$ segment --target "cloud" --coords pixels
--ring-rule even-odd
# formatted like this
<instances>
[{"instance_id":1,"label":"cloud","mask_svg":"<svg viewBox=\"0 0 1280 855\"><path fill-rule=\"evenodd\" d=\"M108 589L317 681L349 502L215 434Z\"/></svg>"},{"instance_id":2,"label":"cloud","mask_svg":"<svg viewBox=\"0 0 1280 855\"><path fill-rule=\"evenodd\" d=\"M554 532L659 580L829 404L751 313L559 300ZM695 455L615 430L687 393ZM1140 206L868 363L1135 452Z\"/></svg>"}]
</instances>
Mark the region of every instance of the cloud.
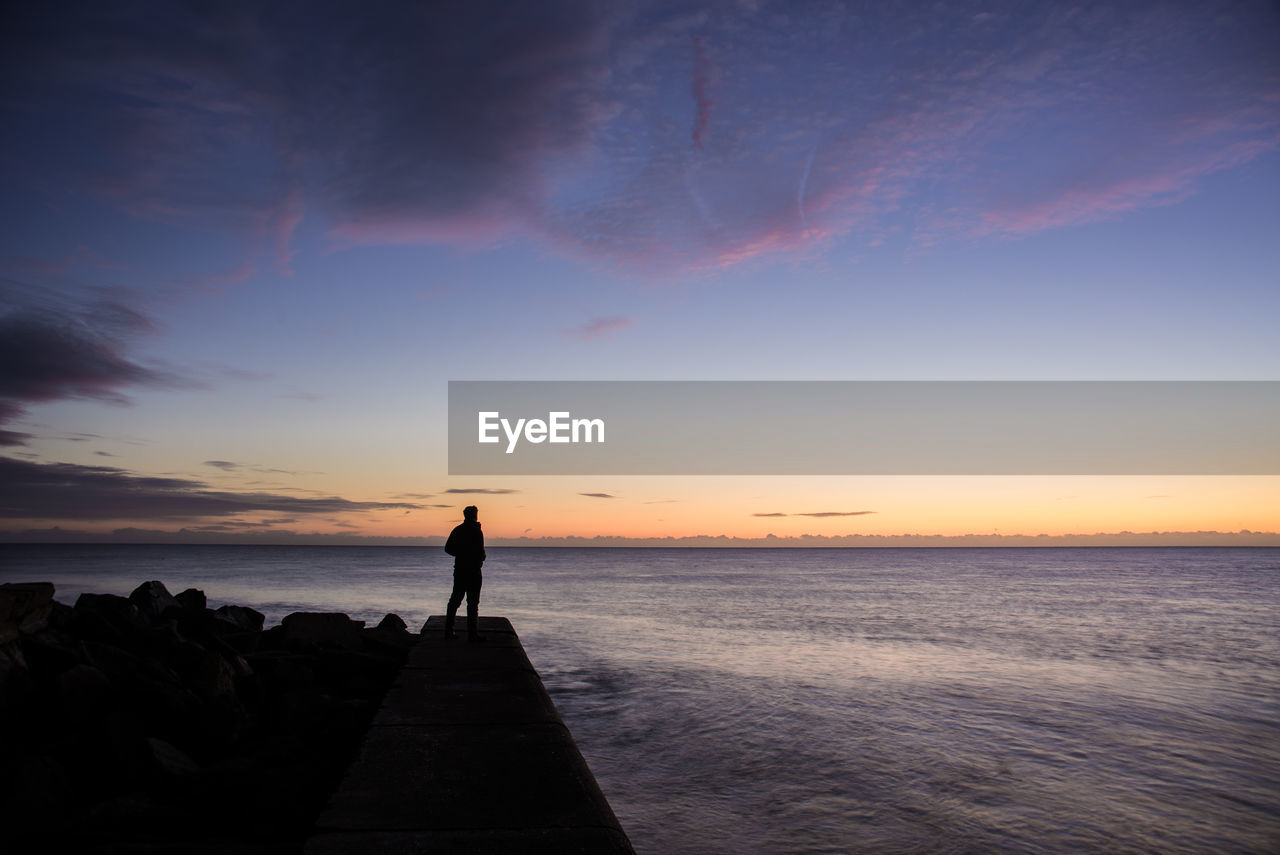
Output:
<instances>
[{"instance_id":1,"label":"cloud","mask_svg":"<svg viewBox=\"0 0 1280 855\"><path fill-rule=\"evenodd\" d=\"M220 517L262 510L290 514L323 514L404 508L417 509L415 504L391 502L359 502L336 497L297 497L268 493L219 491L197 480L169 477L139 476L119 468L61 463L37 463L0 456L0 518L94 520L124 519L181 520L204 517Z\"/></svg>"},{"instance_id":2,"label":"cloud","mask_svg":"<svg viewBox=\"0 0 1280 855\"><path fill-rule=\"evenodd\" d=\"M295 518L285 517L253 521L237 519L218 523L190 526L185 530L199 532L225 532L244 531L256 529L272 529L278 525L296 522Z\"/></svg>"},{"instance_id":3,"label":"cloud","mask_svg":"<svg viewBox=\"0 0 1280 855\"><path fill-rule=\"evenodd\" d=\"M598 6L585 0L549 0L535 4L478 3L454 4L383 3L357 8L334 3L307 4L304 9L230 1L211 13L165 4L133 8L71 3L54 13L32 6L8 17L5 47L18 74L24 129L45 130L76 118L84 133L99 141L97 158L62 177L74 186L90 185L136 215L220 224L256 238L282 271L289 271L297 225L314 207L333 224L333 235L350 242L450 239L503 231L538 207L546 159L570 155L585 146L600 115L612 109L602 89L609 76L607 22ZM16 140L24 162L43 167L66 151L42 153L33 140Z\"/></svg>"},{"instance_id":4,"label":"cloud","mask_svg":"<svg viewBox=\"0 0 1280 855\"><path fill-rule=\"evenodd\" d=\"M1280 118L1276 111L1280 63L1261 33L1277 37L1277 17L1241 11L1235 20L1190 6L1173 15L1157 4L1093 9L1088 15L1063 7L1022 8L997 2L981 20L962 2L945 8L842 11L764 15L732 23L712 17L701 29L716 33L717 133L691 154L674 124L602 136L612 148L605 161L625 174L613 182L622 189L563 217L564 239L599 257L642 267L724 268L774 254L802 258L843 236L873 245L902 229L920 243L1011 236L1102 220L1186 198L1205 174L1249 161L1277 147ZM687 69L670 49L651 59ZM661 79L642 90L657 98Z\"/></svg>"},{"instance_id":5,"label":"cloud","mask_svg":"<svg viewBox=\"0 0 1280 855\"><path fill-rule=\"evenodd\" d=\"M786 513L777 512L763 513L753 513L752 517L801 517L820 518L857 516L877 513L875 511L863 510L865 511L841 512L830 511L816 512Z\"/></svg>"},{"instance_id":6,"label":"cloud","mask_svg":"<svg viewBox=\"0 0 1280 855\"><path fill-rule=\"evenodd\" d=\"M301 188L295 187L285 196L281 208L274 213L272 226L275 234L276 264L281 273L289 276L293 275L291 263L296 251L292 245L293 237L304 216L305 205Z\"/></svg>"},{"instance_id":7,"label":"cloud","mask_svg":"<svg viewBox=\"0 0 1280 855\"><path fill-rule=\"evenodd\" d=\"M33 435L25 432L0 429L0 446L21 446L26 444L29 440L33 438Z\"/></svg>"},{"instance_id":8,"label":"cloud","mask_svg":"<svg viewBox=\"0 0 1280 855\"><path fill-rule=\"evenodd\" d=\"M1134 3L1084 7L999 0L919 7L645 2L625 4L548 0L536 3L269 4L226 1L207 11L181 4L28 3L7 17L3 45L11 76L0 162L22 165L15 179L59 194L87 189L132 214L209 227L246 238L252 258L228 276L292 269L303 222L322 226L337 246L385 243L480 244L525 237L578 257L640 272L725 268L767 256L803 257L844 236L872 245L900 229L922 242L1015 236L1105 219L1186 197L1203 177L1277 148L1277 16L1262 3L1224 13L1212 4Z\"/></svg>"},{"instance_id":9,"label":"cloud","mask_svg":"<svg viewBox=\"0 0 1280 855\"><path fill-rule=\"evenodd\" d=\"M0 426L21 417L24 411L18 403L0 398ZM0 428L0 446L22 446L33 436L27 433Z\"/></svg>"},{"instance_id":10,"label":"cloud","mask_svg":"<svg viewBox=\"0 0 1280 855\"><path fill-rule=\"evenodd\" d=\"M262 466L257 464L249 464L223 460L204 460L201 465L219 469L225 472L235 472L245 470L260 474L296 475L297 471Z\"/></svg>"},{"instance_id":11,"label":"cloud","mask_svg":"<svg viewBox=\"0 0 1280 855\"><path fill-rule=\"evenodd\" d=\"M569 334L577 338L584 340L603 338L613 333L633 326L633 318L626 316L606 316L592 319L585 324L572 330Z\"/></svg>"},{"instance_id":12,"label":"cloud","mask_svg":"<svg viewBox=\"0 0 1280 855\"><path fill-rule=\"evenodd\" d=\"M135 336L155 329L149 318L115 300L102 298L56 310L17 299L6 292L0 304L0 332L0 425L22 417L28 404L65 399L95 399L123 405L130 402L122 390L136 386L188 388L194 384L164 369L144 366L126 355ZM0 444L18 445L30 438L28 434L0 429Z\"/></svg>"},{"instance_id":13,"label":"cloud","mask_svg":"<svg viewBox=\"0 0 1280 855\"><path fill-rule=\"evenodd\" d=\"M1172 205L1190 196L1199 180L1212 173L1243 164L1280 145L1280 132L1267 139L1257 139L1206 152L1201 157L1161 163L1147 151L1147 170L1127 170L1102 177L1090 176L1056 190L1051 198L1039 199L1021 206L997 208L985 211L973 232L978 235L995 234L1014 236L1055 228L1113 219L1142 208Z\"/></svg>"},{"instance_id":14,"label":"cloud","mask_svg":"<svg viewBox=\"0 0 1280 855\"><path fill-rule=\"evenodd\" d=\"M80 432L75 432L57 438L67 441L74 442L87 442L93 440L103 439L103 436L99 434Z\"/></svg>"},{"instance_id":15,"label":"cloud","mask_svg":"<svg viewBox=\"0 0 1280 855\"><path fill-rule=\"evenodd\" d=\"M584 492L577 494L581 496L604 499L609 499L616 498L614 495L600 492Z\"/></svg>"},{"instance_id":16,"label":"cloud","mask_svg":"<svg viewBox=\"0 0 1280 855\"><path fill-rule=\"evenodd\" d=\"M173 376L140 365L125 357L122 344L105 324L95 324L93 318L14 313L0 319L0 397L15 401L45 401L63 398L93 398L122 402L121 387L136 385L173 385Z\"/></svg>"},{"instance_id":17,"label":"cloud","mask_svg":"<svg viewBox=\"0 0 1280 855\"><path fill-rule=\"evenodd\" d=\"M444 490L445 493L454 494L475 494L498 495L518 493L519 490L503 488L452 488Z\"/></svg>"}]
</instances>

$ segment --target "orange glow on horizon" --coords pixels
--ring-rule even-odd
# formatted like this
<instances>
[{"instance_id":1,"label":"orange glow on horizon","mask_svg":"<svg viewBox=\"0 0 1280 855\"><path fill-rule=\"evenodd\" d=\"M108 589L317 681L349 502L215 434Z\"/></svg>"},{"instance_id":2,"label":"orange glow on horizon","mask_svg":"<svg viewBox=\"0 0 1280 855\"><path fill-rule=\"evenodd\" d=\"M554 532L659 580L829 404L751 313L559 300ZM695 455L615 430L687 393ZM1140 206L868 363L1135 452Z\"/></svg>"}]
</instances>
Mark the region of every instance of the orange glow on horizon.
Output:
<instances>
[{"instance_id":1,"label":"orange glow on horizon","mask_svg":"<svg viewBox=\"0 0 1280 855\"><path fill-rule=\"evenodd\" d=\"M852 535L1080 534L1163 531L1280 531L1280 477L1072 477L729 478L617 478L604 490L561 478L529 479L511 494L454 494L455 508L418 511L360 527L370 533L416 536L445 534L460 518L463 504L478 504L486 532L493 537L581 537L608 536L650 538L724 535L745 538Z\"/></svg>"}]
</instances>

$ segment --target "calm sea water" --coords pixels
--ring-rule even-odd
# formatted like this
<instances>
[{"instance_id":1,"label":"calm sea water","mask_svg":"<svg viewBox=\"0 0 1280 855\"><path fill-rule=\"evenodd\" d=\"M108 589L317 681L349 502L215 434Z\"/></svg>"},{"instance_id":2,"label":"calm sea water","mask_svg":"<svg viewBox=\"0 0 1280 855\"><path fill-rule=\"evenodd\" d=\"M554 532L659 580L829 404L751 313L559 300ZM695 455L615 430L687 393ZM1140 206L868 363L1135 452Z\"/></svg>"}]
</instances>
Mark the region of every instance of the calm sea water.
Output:
<instances>
[{"instance_id":1,"label":"calm sea water","mask_svg":"<svg viewBox=\"0 0 1280 855\"><path fill-rule=\"evenodd\" d=\"M486 567L482 613L508 615L635 846L640 853L1171 852L1280 852L1280 549L1101 549L669 550L492 548ZM199 586L212 602L253 605L274 622L294 610L332 610L373 621L395 611L414 627L442 609L450 587L450 561L439 548L1 546L0 581L52 580L68 604L82 591L126 593L144 579L161 579L173 591Z\"/></svg>"}]
</instances>

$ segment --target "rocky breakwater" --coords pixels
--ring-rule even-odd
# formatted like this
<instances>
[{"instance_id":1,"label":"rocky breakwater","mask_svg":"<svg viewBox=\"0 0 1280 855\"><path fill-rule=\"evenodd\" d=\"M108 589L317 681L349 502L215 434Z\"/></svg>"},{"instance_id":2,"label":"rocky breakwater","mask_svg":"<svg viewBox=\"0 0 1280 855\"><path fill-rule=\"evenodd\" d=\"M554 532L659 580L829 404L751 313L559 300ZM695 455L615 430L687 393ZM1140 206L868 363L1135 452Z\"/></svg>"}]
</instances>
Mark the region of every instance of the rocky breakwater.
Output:
<instances>
[{"instance_id":1,"label":"rocky breakwater","mask_svg":"<svg viewBox=\"0 0 1280 855\"><path fill-rule=\"evenodd\" d=\"M192 588L172 596L162 583L151 580L128 595L82 594L71 607L55 600L52 583L0 584L0 827L9 845L24 839L58 847L54 851L171 852L298 852L328 796L336 788L383 696L418 638L393 614L371 628L342 614L295 613L268 629L260 612L239 605L208 609L204 592Z\"/></svg>"}]
</instances>

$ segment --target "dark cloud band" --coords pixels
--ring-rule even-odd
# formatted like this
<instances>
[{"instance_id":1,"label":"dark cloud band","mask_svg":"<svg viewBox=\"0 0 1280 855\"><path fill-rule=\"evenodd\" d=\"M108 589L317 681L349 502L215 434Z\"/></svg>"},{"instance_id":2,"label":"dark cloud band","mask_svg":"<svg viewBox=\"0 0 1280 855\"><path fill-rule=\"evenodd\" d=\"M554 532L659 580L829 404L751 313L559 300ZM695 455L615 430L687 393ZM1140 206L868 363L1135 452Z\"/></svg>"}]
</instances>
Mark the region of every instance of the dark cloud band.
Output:
<instances>
[{"instance_id":1,"label":"dark cloud band","mask_svg":"<svg viewBox=\"0 0 1280 855\"><path fill-rule=\"evenodd\" d=\"M266 493L217 491L201 482L182 478L139 476L118 468L56 463L38 463L0 457L0 517L26 519L102 520L129 519L180 520L266 511L293 514L324 514L392 509L418 509L419 505L401 502L359 502L336 497L297 497Z\"/></svg>"}]
</instances>

